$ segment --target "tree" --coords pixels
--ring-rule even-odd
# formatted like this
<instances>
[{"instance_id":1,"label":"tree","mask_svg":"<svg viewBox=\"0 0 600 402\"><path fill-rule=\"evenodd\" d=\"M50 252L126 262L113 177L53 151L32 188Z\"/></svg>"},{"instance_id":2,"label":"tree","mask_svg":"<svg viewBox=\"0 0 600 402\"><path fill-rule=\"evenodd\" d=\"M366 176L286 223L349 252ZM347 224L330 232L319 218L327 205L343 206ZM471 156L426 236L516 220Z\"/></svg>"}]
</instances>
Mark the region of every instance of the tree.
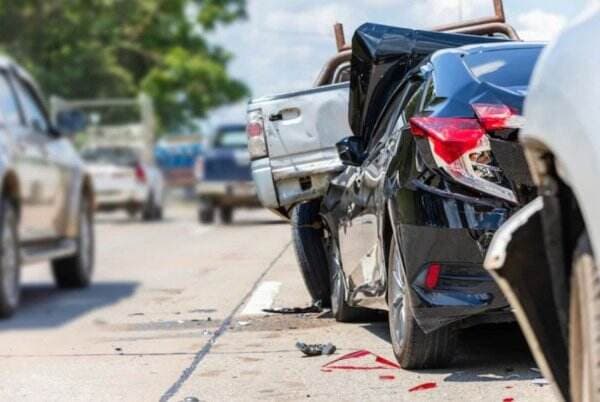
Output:
<instances>
[{"instance_id":1,"label":"tree","mask_svg":"<svg viewBox=\"0 0 600 402\"><path fill-rule=\"evenodd\" d=\"M205 34L221 24L227 24L245 16L245 0L0 0L0 49L18 61L34 75L46 92L68 98L90 98L124 96L134 96L140 91L146 91L154 100L159 119L164 128L175 128L189 123L192 118L205 116L210 109L239 100L248 94L248 89L243 83L230 77L226 68L231 56L222 48L209 44Z\"/></svg>"}]
</instances>

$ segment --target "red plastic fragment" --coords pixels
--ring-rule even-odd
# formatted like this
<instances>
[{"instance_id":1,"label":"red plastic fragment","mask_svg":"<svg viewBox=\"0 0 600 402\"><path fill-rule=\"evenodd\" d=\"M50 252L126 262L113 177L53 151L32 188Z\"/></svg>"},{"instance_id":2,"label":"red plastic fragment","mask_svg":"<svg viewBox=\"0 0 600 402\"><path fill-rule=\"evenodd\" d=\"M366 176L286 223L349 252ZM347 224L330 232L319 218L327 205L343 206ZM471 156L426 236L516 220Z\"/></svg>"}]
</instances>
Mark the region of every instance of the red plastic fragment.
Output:
<instances>
[{"instance_id":1,"label":"red plastic fragment","mask_svg":"<svg viewBox=\"0 0 600 402\"><path fill-rule=\"evenodd\" d=\"M393 369L400 369L399 365L390 361L367 350L357 350L359 351L352 352L342 356L322 366L321 370L325 372L330 372L336 369L339 370L370 370ZM364 359L369 357L371 358L370 362L361 364L338 364L339 362L351 360Z\"/></svg>"},{"instance_id":2,"label":"red plastic fragment","mask_svg":"<svg viewBox=\"0 0 600 402\"><path fill-rule=\"evenodd\" d=\"M514 398L510 397L506 397L508 398L504 398L503 401L504 402L514 402Z\"/></svg>"},{"instance_id":3,"label":"red plastic fragment","mask_svg":"<svg viewBox=\"0 0 600 402\"><path fill-rule=\"evenodd\" d=\"M409 389L409 392L421 391L436 388L437 386L438 385L434 382L427 382L422 384L421 384Z\"/></svg>"},{"instance_id":4,"label":"red plastic fragment","mask_svg":"<svg viewBox=\"0 0 600 402\"><path fill-rule=\"evenodd\" d=\"M395 378L395 376L391 375L380 375L379 378L381 380L394 380Z\"/></svg>"}]
</instances>

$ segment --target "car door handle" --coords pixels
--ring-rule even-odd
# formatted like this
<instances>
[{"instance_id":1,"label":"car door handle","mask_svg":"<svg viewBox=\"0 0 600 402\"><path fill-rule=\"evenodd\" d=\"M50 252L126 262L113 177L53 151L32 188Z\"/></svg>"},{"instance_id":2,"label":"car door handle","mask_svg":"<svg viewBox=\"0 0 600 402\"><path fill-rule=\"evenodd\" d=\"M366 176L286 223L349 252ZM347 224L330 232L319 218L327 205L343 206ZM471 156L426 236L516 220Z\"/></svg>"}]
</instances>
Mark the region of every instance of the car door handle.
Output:
<instances>
[{"instance_id":1,"label":"car door handle","mask_svg":"<svg viewBox=\"0 0 600 402\"><path fill-rule=\"evenodd\" d=\"M271 114L269 117L269 121L274 122L283 120L283 115L281 112L276 114Z\"/></svg>"}]
</instances>

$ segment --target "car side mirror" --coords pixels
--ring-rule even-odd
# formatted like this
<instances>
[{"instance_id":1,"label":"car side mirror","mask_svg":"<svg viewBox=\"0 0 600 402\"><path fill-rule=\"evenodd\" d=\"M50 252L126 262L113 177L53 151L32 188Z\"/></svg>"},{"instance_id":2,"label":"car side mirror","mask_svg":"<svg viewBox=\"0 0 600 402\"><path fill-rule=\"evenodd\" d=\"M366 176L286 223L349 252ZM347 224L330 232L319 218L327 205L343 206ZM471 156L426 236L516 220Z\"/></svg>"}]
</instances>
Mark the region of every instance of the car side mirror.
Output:
<instances>
[{"instance_id":1,"label":"car side mirror","mask_svg":"<svg viewBox=\"0 0 600 402\"><path fill-rule=\"evenodd\" d=\"M57 113L56 118L56 124L55 129L63 135L68 136L72 136L77 133L83 131L87 127L88 123L86 114L79 110L64 110Z\"/></svg>"},{"instance_id":2,"label":"car side mirror","mask_svg":"<svg viewBox=\"0 0 600 402\"><path fill-rule=\"evenodd\" d=\"M340 158L343 164L349 166L361 166L366 157L365 152L365 147L362 138L354 136L345 138L336 144L337 151Z\"/></svg>"}]
</instances>

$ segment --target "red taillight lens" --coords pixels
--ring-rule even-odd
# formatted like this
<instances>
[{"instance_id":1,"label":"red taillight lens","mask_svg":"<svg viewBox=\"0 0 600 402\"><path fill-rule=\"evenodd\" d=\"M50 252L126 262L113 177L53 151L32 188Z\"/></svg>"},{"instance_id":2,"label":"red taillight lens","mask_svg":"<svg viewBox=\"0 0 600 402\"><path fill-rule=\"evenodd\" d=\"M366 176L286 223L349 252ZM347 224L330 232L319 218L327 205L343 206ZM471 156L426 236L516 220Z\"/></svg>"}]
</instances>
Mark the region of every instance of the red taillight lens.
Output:
<instances>
[{"instance_id":1,"label":"red taillight lens","mask_svg":"<svg viewBox=\"0 0 600 402\"><path fill-rule=\"evenodd\" d=\"M517 112L508 106L501 104L492 104L475 103L472 106L479 120L486 131L494 131L512 127L511 119L516 116L519 116Z\"/></svg>"},{"instance_id":2,"label":"red taillight lens","mask_svg":"<svg viewBox=\"0 0 600 402\"><path fill-rule=\"evenodd\" d=\"M425 289L429 290L433 290L438 286L441 272L441 265L436 263L428 265L424 283Z\"/></svg>"},{"instance_id":3,"label":"red taillight lens","mask_svg":"<svg viewBox=\"0 0 600 402\"><path fill-rule=\"evenodd\" d=\"M263 128L261 123L257 122L249 122L247 125L246 129L249 139L251 139L262 136L263 132Z\"/></svg>"},{"instance_id":4,"label":"red taillight lens","mask_svg":"<svg viewBox=\"0 0 600 402\"><path fill-rule=\"evenodd\" d=\"M146 174L142 166L139 163L135 165L135 176L138 181L144 183L146 182Z\"/></svg>"},{"instance_id":5,"label":"red taillight lens","mask_svg":"<svg viewBox=\"0 0 600 402\"><path fill-rule=\"evenodd\" d=\"M476 147L485 133L478 121L474 119L462 118L424 117L414 117L410 119L410 124L413 135L423 137L429 138L432 144L434 153L447 163L453 162L470 150Z\"/></svg>"},{"instance_id":6,"label":"red taillight lens","mask_svg":"<svg viewBox=\"0 0 600 402\"><path fill-rule=\"evenodd\" d=\"M252 160L262 158L268 155L265 134L264 120L261 112L257 110L248 113L248 122L246 127L246 131L248 139L248 149Z\"/></svg>"}]
</instances>

